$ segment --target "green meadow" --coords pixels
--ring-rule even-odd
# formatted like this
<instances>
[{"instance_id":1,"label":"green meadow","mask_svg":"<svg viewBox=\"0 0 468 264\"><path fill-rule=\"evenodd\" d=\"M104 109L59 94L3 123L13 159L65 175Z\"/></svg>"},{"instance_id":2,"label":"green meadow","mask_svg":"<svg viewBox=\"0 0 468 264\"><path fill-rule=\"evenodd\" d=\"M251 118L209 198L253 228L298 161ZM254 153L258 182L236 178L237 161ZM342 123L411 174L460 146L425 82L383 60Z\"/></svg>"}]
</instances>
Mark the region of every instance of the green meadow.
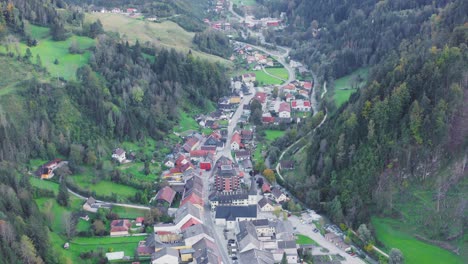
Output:
<instances>
[{"instance_id":1,"label":"green meadow","mask_svg":"<svg viewBox=\"0 0 468 264\"><path fill-rule=\"evenodd\" d=\"M422 242L409 234L411 233L405 231L405 223L397 220L385 218L380 218L374 217L372 220L372 224L375 229L378 240L384 244L388 254L391 248L397 248L401 250L404 255L405 261L406 264L417 264L421 263L428 264L434 264L451 263L455 264L460 263L465 263L462 258L448 251L436 246Z\"/></svg>"},{"instance_id":2,"label":"green meadow","mask_svg":"<svg viewBox=\"0 0 468 264\"><path fill-rule=\"evenodd\" d=\"M367 80L368 73L370 68L361 68L350 74L338 79L334 82L335 86L333 96L336 106L339 107L344 103L348 101L351 95L364 85ZM360 77L362 81L357 82L358 77Z\"/></svg>"}]
</instances>

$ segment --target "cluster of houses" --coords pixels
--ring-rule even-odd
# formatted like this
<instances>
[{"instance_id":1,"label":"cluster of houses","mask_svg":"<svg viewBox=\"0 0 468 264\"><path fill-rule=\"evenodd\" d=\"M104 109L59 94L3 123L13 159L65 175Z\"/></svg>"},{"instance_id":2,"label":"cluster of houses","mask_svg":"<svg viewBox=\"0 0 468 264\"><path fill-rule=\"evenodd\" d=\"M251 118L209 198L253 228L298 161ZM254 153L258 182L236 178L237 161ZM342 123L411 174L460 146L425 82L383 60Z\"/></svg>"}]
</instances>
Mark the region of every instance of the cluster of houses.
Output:
<instances>
[{"instance_id":1,"label":"cluster of houses","mask_svg":"<svg viewBox=\"0 0 468 264\"><path fill-rule=\"evenodd\" d=\"M138 255L142 257L147 256L151 256L151 263L186 263L190 262L195 264L202 263L222 263L220 250L215 241L211 228L204 224L202 218L202 208L191 203L186 203L178 208L174 215L174 223L162 224L161 223L154 225L154 232L149 235L145 240L140 242L137 248Z\"/></svg>"},{"instance_id":2,"label":"cluster of houses","mask_svg":"<svg viewBox=\"0 0 468 264\"><path fill-rule=\"evenodd\" d=\"M252 48L250 45L243 44L236 42L234 44L234 54L230 58L231 61L235 60L236 56L244 61L248 65L252 65L254 70L262 70L263 67L274 67L277 63L270 56ZM243 78L243 82L255 81L255 79L247 80Z\"/></svg>"}]
</instances>

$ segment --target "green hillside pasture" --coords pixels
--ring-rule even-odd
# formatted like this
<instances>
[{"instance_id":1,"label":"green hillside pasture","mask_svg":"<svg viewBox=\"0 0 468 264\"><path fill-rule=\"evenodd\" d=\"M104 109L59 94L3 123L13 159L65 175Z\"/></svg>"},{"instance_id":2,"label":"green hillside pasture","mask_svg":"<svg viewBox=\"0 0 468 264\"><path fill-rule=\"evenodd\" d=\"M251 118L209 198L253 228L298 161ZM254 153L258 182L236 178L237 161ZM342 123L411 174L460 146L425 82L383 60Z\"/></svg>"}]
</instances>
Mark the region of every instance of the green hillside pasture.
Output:
<instances>
[{"instance_id":1,"label":"green hillside pasture","mask_svg":"<svg viewBox=\"0 0 468 264\"><path fill-rule=\"evenodd\" d=\"M176 23L169 21L158 23L135 19L120 14L98 13L86 13L86 22L92 22L98 19L101 21L105 30L119 33L121 37L133 43L137 40L141 43L149 42L166 48L173 48L182 53L187 53L191 50L194 56L214 62L220 62L226 65L230 65L233 64L229 61L220 57L194 50L192 40L195 34L191 32L186 31Z\"/></svg>"},{"instance_id":2,"label":"green hillside pasture","mask_svg":"<svg viewBox=\"0 0 468 264\"><path fill-rule=\"evenodd\" d=\"M87 49L94 46L95 40L87 37L73 36L64 41L54 41L50 38L38 40L38 45L34 47L29 47L32 54L31 62L36 64L36 56L39 55L41 59L42 64L53 77L62 77L67 80L74 80L76 77L76 70L87 63L91 54ZM68 49L72 43L76 43L80 49L86 51L82 54L70 54ZM23 43L18 43L18 50L22 56L24 55L28 47ZM0 52L5 53L7 52L6 46L1 45L0 48ZM10 47L10 51L16 52L16 48ZM53 63L57 59L59 63L57 65ZM39 28L36 26L30 26L33 28ZM37 29L37 31L41 31L42 30Z\"/></svg>"},{"instance_id":3,"label":"green hillside pasture","mask_svg":"<svg viewBox=\"0 0 468 264\"><path fill-rule=\"evenodd\" d=\"M397 248L401 250L404 255L406 264L416 264L423 263L428 264L451 263L463 263L463 260L459 257L452 253L436 246L428 244L418 240L402 230L405 226L405 223L392 219L372 217L372 223L376 231L377 239L383 243L389 252L391 248Z\"/></svg>"},{"instance_id":4,"label":"green hillside pasture","mask_svg":"<svg viewBox=\"0 0 468 264\"><path fill-rule=\"evenodd\" d=\"M18 89L17 84L24 80L32 78L34 70L32 66L21 63L10 57L0 56L0 76L3 76L0 79L0 96L12 93ZM3 48L4 51L4 47L0 46L0 52Z\"/></svg>"},{"instance_id":5,"label":"green hillside pasture","mask_svg":"<svg viewBox=\"0 0 468 264\"><path fill-rule=\"evenodd\" d=\"M180 111L180 118L178 126L177 125L174 129L175 132L183 132L189 130L199 130L200 128L199 124L197 123L195 119L190 116L189 115L189 114L183 111Z\"/></svg>"},{"instance_id":6,"label":"green hillside pasture","mask_svg":"<svg viewBox=\"0 0 468 264\"><path fill-rule=\"evenodd\" d=\"M265 69L268 73L283 79L287 80L289 77L288 71L283 67L281 68L265 68Z\"/></svg>"},{"instance_id":7,"label":"green hillside pasture","mask_svg":"<svg viewBox=\"0 0 468 264\"><path fill-rule=\"evenodd\" d=\"M37 39L46 39L50 32L50 29L46 27L44 27L28 24L30 23L26 23L25 26L25 30L32 38Z\"/></svg>"},{"instance_id":8,"label":"green hillside pasture","mask_svg":"<svg viewBox=\"0 0 468 264\"><path fill-rule=\"evenodd\" d=\"M50 223L52 231L60 234L64 233L64 228L63 217L66 213L70 213L75 212L81 210L82 205L85 201L71 195L70 196L70 203L69 207L63 207L58 204L55 198L40 198L36 199L36 202L41 211L45 214L47 218Z\"/></svg>"},{"instance_id":9,"label":"green hillside pasture","mask_svg":"<svg viewBox=\"0 0 468 264\"><path fill-rule=\"evenodd\" d=\"M131 219L135 219L138 217L144 217L147 210L135 208L131 208L118 206L113 206L112 208L112 212L117 213L119 216L119 218Z\"/></svg>"},{"instance_id":10,"label":"green hillside pasture","mask_svg":"<svg viewBox=\"0 0 468 264\"><path fill-rule=\"evenodd\" d=\"M351 94L357 91L357 89L351 89L353 85L354 80L359 76L364 80L356 85L360 88L363 86L367 80L369 68L360 68L354 72L339 79L335 80L335 87L333 95L334 100L337 107L340 107L344 103L349 100Z\"/></svg>"},{"instance_id":11,"label":"green hillside pasture","mask_svg":"<svg viewBox=\"0 0 468 264\"><path fill-rule=\"evenodd\" d=\"M119 197L124 198L133 197L138 190L132 187L112 182L107 180L103 180L96 183L92 183L93 176L82 174L77 175L72 175L67 178L76 184L81 188L91 191L94 191L97 195L110 197L115 193Z\"/></svg>"},{"instance_id":12,"label":"green hillside pasture","mask_svg":"<svg viewBox=\"0 0 468 264\"><path fill-rule=\"evenodd\" d=\"M241 5L250 6L256 6L257 4L256 0L232 0L233 4L236 4L238 6L243 6Z\"/></svg>"},{"instance_id":13,"label":"green hillside pasture","mask_svg":"<svg viewBox=\"0 0 468 264\"><path fill-rule=\"evenodd\" d=\"M34 177L30 177L30 181L31 185L40 189L50 190L54 192L56 194L58 194L59 185L57 183L46 180L42 180L38 178Z\"/></svg>"}]
</instances>

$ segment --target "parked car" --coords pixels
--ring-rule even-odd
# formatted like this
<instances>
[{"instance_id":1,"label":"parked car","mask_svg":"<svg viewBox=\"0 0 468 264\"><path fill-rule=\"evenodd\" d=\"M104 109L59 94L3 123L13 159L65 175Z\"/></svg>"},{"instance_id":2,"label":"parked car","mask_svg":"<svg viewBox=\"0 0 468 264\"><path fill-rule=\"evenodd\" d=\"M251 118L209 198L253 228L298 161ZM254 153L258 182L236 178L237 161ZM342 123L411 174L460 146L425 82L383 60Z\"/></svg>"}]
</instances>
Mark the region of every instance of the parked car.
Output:
<instances>
[{"instance_id":1,"label":"parked car","mask_svg":"<svg viewBox=\"0 0 468 264\"><path fill-rule=\"evenodd\" d=\"M313 231L314 233L318 233L320 231L316 228L314 228Z\"/></svg>"}]
</instances>

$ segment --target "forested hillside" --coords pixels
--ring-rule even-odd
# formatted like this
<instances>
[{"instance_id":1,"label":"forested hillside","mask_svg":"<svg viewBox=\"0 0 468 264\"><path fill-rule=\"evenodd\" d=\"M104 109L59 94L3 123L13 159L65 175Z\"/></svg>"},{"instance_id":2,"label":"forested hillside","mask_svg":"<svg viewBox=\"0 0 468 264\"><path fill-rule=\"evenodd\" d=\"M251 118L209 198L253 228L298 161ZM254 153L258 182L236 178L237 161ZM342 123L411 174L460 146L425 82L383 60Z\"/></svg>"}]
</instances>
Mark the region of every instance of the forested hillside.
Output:
<instances>
[{"instance_id":1,"label":"forested hillside","mask_svg":"<svg viewBox=\"0 0 468 264\"><path fill-rule=\"evenodd\" d=\"M286 39L277 39L278 43L290 44L299 49L296 57L303 57L307 64L322 63L325 69L319 73L324 80L347 73L363 65L374 65L367 84L334 114L330 115L326 123L310 139L311 144L307 151L306 166L307 176L298 175L289 182L297 195L311 206L325 210L334 221L355 227L370 220L372 215L395 217L413 227L412 234L417 234L427 239L450 242L454 247L444 246L459 253L466 229L466 183L468 88L468 35L467 18L468 2L460 0L445 1L290 1L287 9L290 18L295 17L290 26L295 32L291 42L285 43ZM423 202L423 208L415 207Z\"/></svg>"},{"instance_id":2,"label":"forested hillside","mask_svg":"<svg viewBox=\"0 0 468 264\"><path fill-rule=\"evenodd\" d=\"M62 1L22 0L2 1L0 8L0 188L5 197L0 202L0 263L67 263L55 249L64 245L49 242L51 230L57 238L58 233L39 211L34 199L55 197L54 192L40 191L29 184L29 175L38 168L27 165L31 159L50 160L59 157L69 159L71 172L77 173L84 162L94 168L102 168L102 157L108 157L111 150L122 141L133 142L150 137L153 143L164 138L179 121L182 108L188 105L201 110L211 104L208 100L216 100L226 92L229 83L222 66L197 59L190 54L182 54L172 50L158 49L152 46L130 45L117 37L105 35L99 21L84 25L84 15L76 9L70 8Z\"/></svg>"}]
</instances>

